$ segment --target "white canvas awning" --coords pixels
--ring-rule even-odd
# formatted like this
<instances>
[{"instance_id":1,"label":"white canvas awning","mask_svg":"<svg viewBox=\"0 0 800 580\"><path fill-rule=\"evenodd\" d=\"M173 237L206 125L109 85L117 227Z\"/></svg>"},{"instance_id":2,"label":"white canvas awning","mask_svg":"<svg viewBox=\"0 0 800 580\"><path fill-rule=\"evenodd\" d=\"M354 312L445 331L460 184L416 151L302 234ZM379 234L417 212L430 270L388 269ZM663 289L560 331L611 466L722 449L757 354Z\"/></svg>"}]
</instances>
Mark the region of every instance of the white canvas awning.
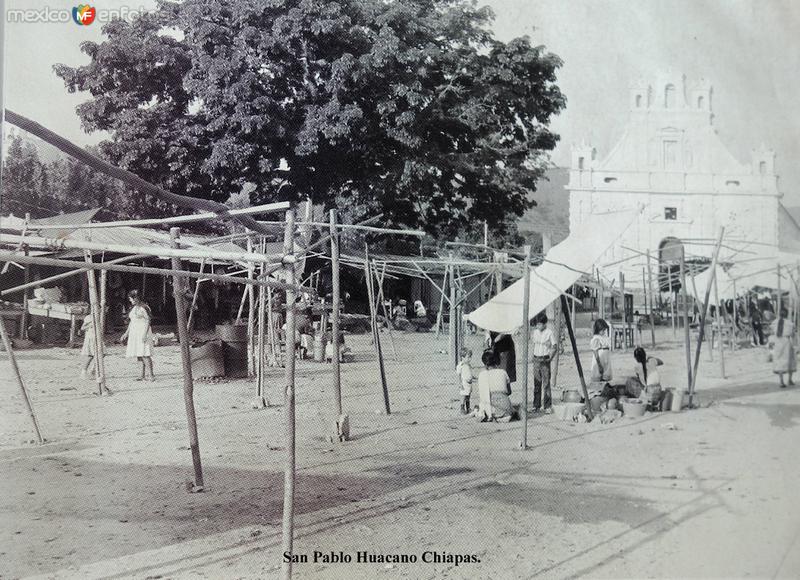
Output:
<instances>
[{"instance_id":1,"label":"white canvas awning","mask_svg":"<svg viewBox=\"0 0 800 580\"><path fill-rule=\"evenodd\" d=\"M540 266L531 271L531 285L529 305L529 316L533 318L555 300L584 274L591 275L594 266L602 256L632 224L638 213L636 209L627 211L590 215L578 231L571 233L568 238L551 249ZM504 333L512 333L522 326L522 309L524 290L524 280L519 280L468 315L469 321L483 329Z\"/></svg>"}]
</instances>

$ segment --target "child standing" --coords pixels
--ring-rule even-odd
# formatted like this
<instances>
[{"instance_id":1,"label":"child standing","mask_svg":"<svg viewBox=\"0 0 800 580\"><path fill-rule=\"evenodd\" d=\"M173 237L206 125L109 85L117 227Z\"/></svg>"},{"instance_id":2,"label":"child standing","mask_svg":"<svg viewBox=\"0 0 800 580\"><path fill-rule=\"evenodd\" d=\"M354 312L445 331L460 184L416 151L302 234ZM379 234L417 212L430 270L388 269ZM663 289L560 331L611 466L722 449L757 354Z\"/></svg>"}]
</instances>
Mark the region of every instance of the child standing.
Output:
<instances>
[{"instance_id":1,"label":"child standing","mask_svg":"<svg viewBox=\"0 0 800 580\"><path fill-rule=\"evenodd\" d=\"M466 414L470 413L470 402L473 379L473 374L471 365L472 351L468 349L463 349L461 355L461 359L456 368L456 373L459 377L460 385L460 389L459 393L462 399L460 408L462 414Z\"/></svg>"},{"instance_id":2,"label":"child standing","mask_svg":"<svg viewBox=\"0 0 800 580\"><path fill-rule=\"evenodd\" d=\"M609 334L609 327L607 322L602 319L596 319L593 325L593 335L590 341L590 347L593 356L591 368L591 381L594 383L606 383L613 378L610 353L611 344Z\"/></svg>"},{"instance_id":3,"label":"child standing","mask_svg":"<svg viewBox=\"0 0 800 580\"><path fill-rule=\"evenodd\" d=\"M541 408L543 402L545 414L552 413L552 404L550 378L551 370L551 360L556 351L556 342L552 330L546 326L548 321L546 313L542 313L534 319L535 326L531 338L533 346L533 360L534 394L533 411L538 412ZM542 390L544 390L544 402L542 398Z\"/></svg>"},{"instance_id":4,"label":"child standing","mask_svg":"<svg viewBox=\"0 0 800 580\"><path fill-rule=\"evenodd\" d=\"M82 323L81 330L84 334L83 344L81 354L86 359L81 371L81 377L86 379L90 367L93 363L96 352L94 325L93 315L91 310ZM92 368L92 375L94 376L95 372Z\"/></svg>"}]
</instances>

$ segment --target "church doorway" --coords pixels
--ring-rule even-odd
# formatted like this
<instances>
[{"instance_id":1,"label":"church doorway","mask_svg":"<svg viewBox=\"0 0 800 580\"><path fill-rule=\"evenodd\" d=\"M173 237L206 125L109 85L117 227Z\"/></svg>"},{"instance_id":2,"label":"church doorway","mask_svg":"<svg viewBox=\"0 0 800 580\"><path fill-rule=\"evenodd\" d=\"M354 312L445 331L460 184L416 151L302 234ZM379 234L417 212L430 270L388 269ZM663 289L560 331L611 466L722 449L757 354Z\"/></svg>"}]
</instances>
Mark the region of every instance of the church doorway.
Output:
<instances>
[{"instance_id":1,"label":"church doorway","mask_svg":"<svg viewBox=\"0 0 800 580\"><path fill-rule=\"evenodd\" d=\"M679 239L672 237L668 237L663 239L659 246L659 288L661 292L673 292L680 289L680 267L681 255L684 250L683 244Z\"/></svg>"}]
</instances>

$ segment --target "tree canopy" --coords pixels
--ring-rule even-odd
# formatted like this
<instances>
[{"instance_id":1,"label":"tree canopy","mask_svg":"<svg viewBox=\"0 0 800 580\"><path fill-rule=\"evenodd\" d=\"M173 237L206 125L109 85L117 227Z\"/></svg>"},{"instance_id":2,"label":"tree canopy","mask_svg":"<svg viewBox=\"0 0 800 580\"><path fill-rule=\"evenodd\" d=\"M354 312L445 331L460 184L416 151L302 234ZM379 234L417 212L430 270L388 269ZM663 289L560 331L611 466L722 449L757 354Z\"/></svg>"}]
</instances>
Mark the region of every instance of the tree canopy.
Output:
<instances>
[{"instance_id":1,"label":"tree canopy","mask_svg":"<svg viewBox=\"0 0 800 580\"><path fill-rule=\"evenodd\" d=\"M171 191L223 201L249 183L256 186L250 195L253 203L312 197L313 202L382 211L389 221L448 235L479 219L501 229L509 214L522 214L558 138L547 126L566 103L555 81L560 59L522 37L506 43L496 40L490 31L491 11L462 0L185 0L179 3L161 1L156 10L130 22L116 20L104 26L105 41L81 44L91 63L78 67L55 65L69 91L88 91L93 98L77 108L86 131L108 130L112 138L100 144L103 154L113 162Z\"/></svg>"}]
</instances>

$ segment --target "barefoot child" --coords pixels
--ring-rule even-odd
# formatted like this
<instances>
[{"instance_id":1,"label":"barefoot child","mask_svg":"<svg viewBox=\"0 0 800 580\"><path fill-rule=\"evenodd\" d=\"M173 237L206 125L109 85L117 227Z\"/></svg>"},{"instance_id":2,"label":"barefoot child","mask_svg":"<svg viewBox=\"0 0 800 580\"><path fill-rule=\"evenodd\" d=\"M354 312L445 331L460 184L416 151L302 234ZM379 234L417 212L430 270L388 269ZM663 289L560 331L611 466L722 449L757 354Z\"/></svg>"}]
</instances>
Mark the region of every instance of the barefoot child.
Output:
<instances>
[{"instance_id":1,"label":"barefoot child","mask_svg":"<svg viewBox=\"0 0 800 580\"><path fill-rule=\"evenodd\" d=\"M460 408L462 414L469 414L471 410L470 402L472 386L474 378L471 365L472 351L465 348L462 352L462 357L456 368L456 373L459 377L460 385L460 389L459 393L462 399Z\"/></svg>"},{"instance_id":2,"label":"barefoot child","mask_svg":"<svg viewBox=\"0 0 800 580\"><path fill-rule=\"evenodd\" d=\"M153 339L151 327L151 311L148 305L141 300L137 291L133 290L129 292L129 300L132 306L129 315L129 324L125 332L120 339L120 343L127 338L126 358L137 358L141 365L141 375L137 380L141 381L147 379L155 381L152 357Z\"/></svg>"},{"instance_id":3,"label":"barefoot child","mask_svg":"<svg viewBox=\"0 0 800 580\"><path fill-rule=\"evenodd\" d=\"M547 327L548 317L543 311L535 320L535 328L531 336L531 342L533 346L534 406L533 412L539 412L543 402L544 412L548 414L552 413L552 403L550 379L551 373L551 360L556 351L556 341L551 329ZM544 398L542 402L542 394L544 394Z\"/></svg>"},{"instance_id":4,"label":"barefoot child","mask_svg":"<svg viewBox=\"0 0 800 580\"><path fill-rule=\"evenodd\" d=\"M92 367L91 375L94 376L95 372L93 365L96 349L93 314L91 312L85 317L80 330L84 333L84 337L81 355L86 358L81 371L81 378L87 378L90 367Z\"/></svg>"}]
</instances>

